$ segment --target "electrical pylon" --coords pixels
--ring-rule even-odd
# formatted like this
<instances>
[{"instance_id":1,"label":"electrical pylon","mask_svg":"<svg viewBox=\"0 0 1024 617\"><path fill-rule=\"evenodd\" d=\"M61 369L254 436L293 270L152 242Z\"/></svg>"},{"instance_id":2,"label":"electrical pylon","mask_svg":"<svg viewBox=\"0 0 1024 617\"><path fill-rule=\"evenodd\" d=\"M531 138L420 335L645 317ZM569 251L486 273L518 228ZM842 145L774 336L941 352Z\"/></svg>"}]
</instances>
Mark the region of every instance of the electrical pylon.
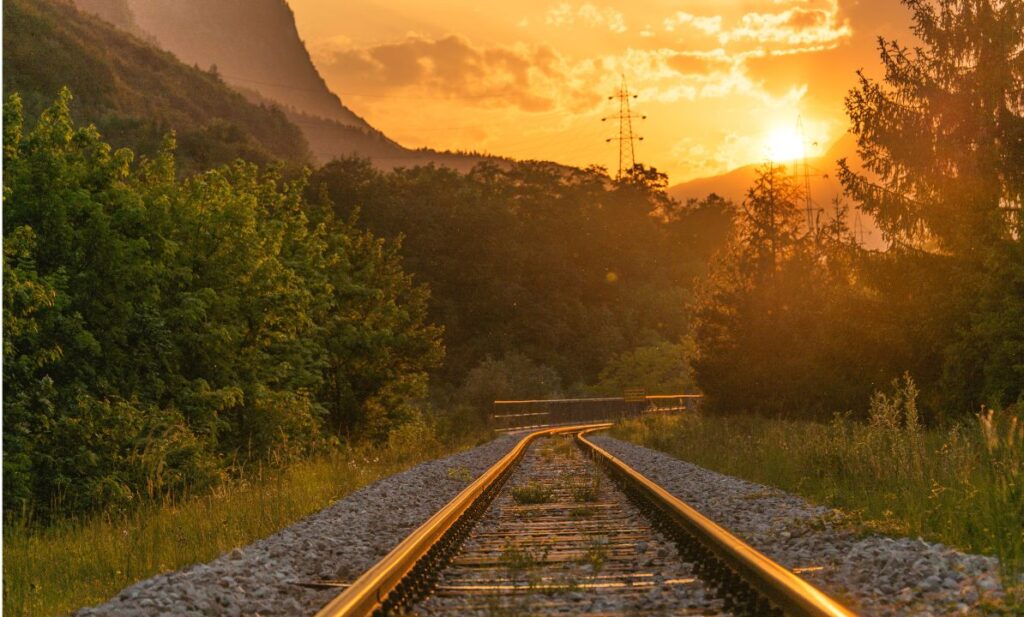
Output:
<instances>
[{"instance_id":1,"label":"electrical pylon","mask_svg":"<svg viewBox=\"0 0 1024 617\"><path fill-rule=\"evenodd\" d=\"M797 131L801 141L803 193L808 232L813 234L817 232L817 227L816 214L811 193L810 171L807 152L808 146L802 123L802 116L798 116L797 123Z\"/></svg>"},{"instance_id":2,"label":"electrical pylon","mask_svg":"<svg viewBox=\"0 0 1024 617\"><path fill-rule=\"evenodd\" d=\"M646 115L634 115L631 110L630 99L636 99L638 95L630 93L624 74L621 78L620 88L616 94L608 97L608 101L618 99L619 103L619 112L617 116L611 117L602 117L602 122L617 118L619 126L618 136L607 138L606 142L618 141L619 147L618 176L619 180L634 168L636 163L635 156L635 141L643 141L643 136L636 136L633 131L633 119L646 119Z\"/></svg>"},{"instance_id":3,"label":"electrical pylon","mask_svg":"<svg viewBox=\"0 0 1024 617\"><path fill-rule=\"evenodd\" d=\"M854 213L854 220L853 237L856 244L859 248L863 248L865 244L865 231L861 220L859 208L855 208Z\"/></svg>"}]
</instances>

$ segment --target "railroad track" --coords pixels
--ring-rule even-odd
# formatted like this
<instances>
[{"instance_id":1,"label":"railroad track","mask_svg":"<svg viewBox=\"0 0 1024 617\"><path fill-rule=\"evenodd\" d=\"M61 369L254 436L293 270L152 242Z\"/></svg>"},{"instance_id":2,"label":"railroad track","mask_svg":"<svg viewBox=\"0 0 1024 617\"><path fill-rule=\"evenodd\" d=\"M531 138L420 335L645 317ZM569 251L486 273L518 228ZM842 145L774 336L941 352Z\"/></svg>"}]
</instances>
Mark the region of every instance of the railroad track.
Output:
<instances>
[{"instance_id":1,"label":"railroad track","mask_svg":"<svg viewBox=\"0 0 1024 617\"><path fill-rule=\"evenodd\" d=\"M317 617L405 614L410 615L472 615L491 616L564 614L624 615L720 615L850 617L854 614L791 572L768 559L585 438L587 432L609 425L591 425L542 430L525 437L514 449L320 611Z\"/></svg>"}]
</instances>

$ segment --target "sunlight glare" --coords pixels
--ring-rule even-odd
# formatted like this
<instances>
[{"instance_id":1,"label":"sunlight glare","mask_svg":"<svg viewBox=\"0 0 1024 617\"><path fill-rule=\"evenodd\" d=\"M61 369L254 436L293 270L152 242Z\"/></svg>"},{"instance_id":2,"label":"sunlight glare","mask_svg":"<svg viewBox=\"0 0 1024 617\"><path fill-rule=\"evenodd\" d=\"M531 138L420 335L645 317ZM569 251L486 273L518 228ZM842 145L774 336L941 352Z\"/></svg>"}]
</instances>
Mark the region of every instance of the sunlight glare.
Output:
<instances>
[{"instance_id":1,"label":"sunlight glare","mask_svg":"<svg viewBox=\"0 0 1024 617\"><path fill-rule=\"evenodd\" d=\"M805 154L805 147L801 135L793 129L787 128L776 128L766 137L766 144L769 158L773 161L778 162L787 162L803 158Z\"/></svg>"}]
</instances>

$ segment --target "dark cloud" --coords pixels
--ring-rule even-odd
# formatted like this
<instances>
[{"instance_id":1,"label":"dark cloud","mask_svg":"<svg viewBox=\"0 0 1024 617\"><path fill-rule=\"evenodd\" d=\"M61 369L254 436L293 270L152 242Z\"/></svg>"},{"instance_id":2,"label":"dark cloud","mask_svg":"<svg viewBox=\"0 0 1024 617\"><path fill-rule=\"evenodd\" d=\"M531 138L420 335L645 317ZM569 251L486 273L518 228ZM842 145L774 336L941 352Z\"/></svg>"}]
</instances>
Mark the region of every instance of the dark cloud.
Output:
<instances>
[{"instance_id":1,"label":"dark cloud","mask_svg":"<svg viewBox=\"0 0 1024 617\"><path fill-rule=\"evenodd\" d=\"M430 91L432 95L462 100L480 105L513 105L528 111L546 111L555 105L554 95L536 94L549 88L537 83L561 79L558 54L546 46L533 49L479 48L459 36L448 36L434 40L412 37L400 42L379 45L367 48L334 50L325 54L319 66L334 83L345 84L341 89L386 95L410 86Z\"/></svg>"},{"instance_id":2,"label":"dark cloud","mask_svg":"<svg viewBox=\"0 0 1024 617\"><path fill-rule=\"evenodd\" d=\"M829 24L831 15L828 11L818 9L808 10L809 9L796 8L791 11L785 25L787 25L795 30L803 30L821 27Z\"/></svg>"},{"instance_id":3,"label":"dark cloud","mask_svg":"<svg viewBox=\"0 0 1024 617\"><path fill-rule=\"evenodd\" d=\"M719 59L711 58L706 56L687 54L676 54L666 60L666 64L671 68L683 74L706 74L718 69L722 68L723 62Z\"/></svg>"}]
</instances>

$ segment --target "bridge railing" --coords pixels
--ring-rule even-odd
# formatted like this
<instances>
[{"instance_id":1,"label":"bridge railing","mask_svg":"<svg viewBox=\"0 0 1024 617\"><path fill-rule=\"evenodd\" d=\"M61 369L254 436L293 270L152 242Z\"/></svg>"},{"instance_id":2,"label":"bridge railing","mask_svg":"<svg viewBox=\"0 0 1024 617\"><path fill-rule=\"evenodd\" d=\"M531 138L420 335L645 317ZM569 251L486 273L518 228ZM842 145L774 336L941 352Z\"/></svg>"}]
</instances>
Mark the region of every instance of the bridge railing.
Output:
<instances>
[{"instance_id":1,"label":"bridge railing","mask_svg":"<svg viewBox=\"0 0 1024 617\"><path fill-rule=\"evenodd\" d=\"M698 409L702 395L691 394L643 395L628 391L623 397L606 397L494 401L493 413L488 417L495 430L504 431L602 421L616 421L627 418L657 413L677 413Z\"/></svg>"}]
</instances>

